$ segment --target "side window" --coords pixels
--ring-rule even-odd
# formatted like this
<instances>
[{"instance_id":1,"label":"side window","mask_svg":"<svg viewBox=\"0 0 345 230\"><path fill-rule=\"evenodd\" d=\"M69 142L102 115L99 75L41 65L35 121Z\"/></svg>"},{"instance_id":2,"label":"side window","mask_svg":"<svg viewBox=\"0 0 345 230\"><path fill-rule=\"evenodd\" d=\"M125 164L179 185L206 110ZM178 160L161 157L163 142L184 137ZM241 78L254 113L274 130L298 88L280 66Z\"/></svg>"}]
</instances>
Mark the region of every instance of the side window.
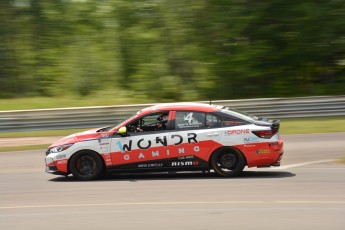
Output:
<instances>
[{"instance_id":1,"label":"side window","mask_svg":"<svg viewBox=\"0 0 345 230\"><path fill-rule=\"evenodd\" d=\"M222 126L222 123L220 118L212 114L206 114L206 127L209 128L218 128Z\"/></svg>"},{"instance_id":2,"label":"side window","mask_svg":"<svg viewBox=\"0 0 345 230\"><path fill-rule=\"evenodd\" d=\"M158 113L154 113L140 118L132 122L126 126L129 133L130 132L142 132L153 131L166 130L166 126L168 121L168 112L160 112Z\"/></svg>"},{"instance_id":3,"label":"side window","mask_svg":"<svg viewBox=\"0 0 345 230\"><path fill-rule=\"evenodd\" d=\"M178 111L176 112L175 125L175 129L179 129L196 128L200 128L205 126L205 113L196 112L190 111Z\"/></svg>"},{"instance_id":4,"label":"side window","mask_svg":"<svg viewBox=\"0 0 345 230\"><path fill-rule=\"evenodd\" d=\"M224 127L228 127L242 125L246 124L247 123L242 120L234 117L228 116L227 117L223 117L222 120L222 126Z\"/></svg>"}]
</instances>

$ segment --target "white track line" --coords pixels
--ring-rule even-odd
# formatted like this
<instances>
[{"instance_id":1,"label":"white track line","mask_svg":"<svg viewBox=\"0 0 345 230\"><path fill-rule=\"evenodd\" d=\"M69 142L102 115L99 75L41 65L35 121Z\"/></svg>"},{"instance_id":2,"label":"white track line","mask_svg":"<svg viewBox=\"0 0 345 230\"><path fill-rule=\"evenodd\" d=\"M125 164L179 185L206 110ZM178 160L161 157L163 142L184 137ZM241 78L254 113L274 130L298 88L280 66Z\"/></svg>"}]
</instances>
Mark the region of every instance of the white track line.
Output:
<instances>
[{"instance_id":1,"label":"white track line","mask_svg":"<svg viewBox=\"0 0 345 230\"><path fill-rule=\"evenodd\" d=\"M304 200L298 201L280 200L278 201L207 201L197 201L175 202L135 202L111 203L77 204L71 204L61 205L57 204L43 205L39 205L17 206L0 206L0 210L17 209L21 209L44 208L66 208L81 207L85 207L100 206L98 207L107 206L135 206L156 205L154 206L167 205L196 205L211 204L215 205L234 204L265 204L345 204L345 200Z\"/></svg>"},{"instance_id":2,"label":"white track line","mask_svg":"<svg viewBox=\"0 0 345 230\"><path fill-rule=\"evenodd\" d=\"M274 170L272 171L278 170L282 170L299 167L315 164L325 163L334 162L338 159L326 159L324 160L313 161L300 163L286 165L275 167L269 167L257 168L253 167L249 168L246 168L245 171L259 171Z\"/></svg>"},{"instance_id":3,"label":"white track line","mask_svg":"<svg viewBox=\"0 0 345 230\"><path fill-rule=\"evenodd\" d=\"M180 214L185 213L210 212L233 212L238 213L239 211L244 212L251 212L255 210L256 212L261 211L294 211L299 210L297 211L317 212L322 212L326 213L330 211L338 211L343 212L345 207L335 207L323 206L322 209L313 207L305 206L281 206L279 205L275 207L265 207L261 206L251 207L237 207L215 208L176 208L154 209L139 209L121 210L123 209L115 210L106 210L84 211L73 211L65 210L61 212L36 212L24 213L4 214L0 214L0 218L19 217L28 217L57 216L55 215L67 216L86 215L122 213L155 213L159 212L176 213ZM7 221L11 220L5 219Z\"/></svg>"},{"instance_id":4,"label":"white track line","mask_svg":"<svg viewBox=\"0 0 345 230\"><path fill-rule=\"evenodd\" d=\"M187 201L185 202L134 202L106 203L84 204L68 204L64 205L64 204L61 205L57 204L47 205L15 206L0 206L0 210L3 209L17 209L36 208L48 208L69 207L74 207L95 206L123 206L144 205L168 205L199 204L260 204L265 202L259 201L221 201L207 202L199 201L191 202Z\"/></svg>"},{"instance_id":5,"label":"white track line","mask_svg":"<svg viewBox=\"0 0 345 230\"><path fill-rule=\"evenodd\" d=\"M324 159L326 160L313 161L301 163L293 164L282 166L276 169L286 169L300 167L308 165L323 163L327 163L336 161L336 159Z\"/></svg>"}]
</instances>

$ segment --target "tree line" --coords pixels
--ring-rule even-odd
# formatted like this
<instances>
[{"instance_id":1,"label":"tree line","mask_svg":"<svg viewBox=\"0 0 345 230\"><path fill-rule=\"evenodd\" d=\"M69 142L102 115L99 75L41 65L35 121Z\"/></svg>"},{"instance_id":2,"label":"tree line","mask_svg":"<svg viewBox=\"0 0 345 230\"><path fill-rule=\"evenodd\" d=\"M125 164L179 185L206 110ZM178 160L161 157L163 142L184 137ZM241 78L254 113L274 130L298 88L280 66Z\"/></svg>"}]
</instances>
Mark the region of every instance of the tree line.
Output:
<instances>
[{"instance_id":1,"label":"tree line","mask_svg":"<svg viewBox=\"0 0 345 230\"><path fill-rule=\"evenodd\" d=\"M108 92L114 96L120 95L143 96L153 99L176 100L196 100L319 95L332 94L344 94L345 86L345 0L306 0L302 1L270 0L266 1L248 0L118 0L0 0L0 98L36 96L58 96L69 94L84 96L91 96L96 93Z\"/></svg>"}]
</instances>

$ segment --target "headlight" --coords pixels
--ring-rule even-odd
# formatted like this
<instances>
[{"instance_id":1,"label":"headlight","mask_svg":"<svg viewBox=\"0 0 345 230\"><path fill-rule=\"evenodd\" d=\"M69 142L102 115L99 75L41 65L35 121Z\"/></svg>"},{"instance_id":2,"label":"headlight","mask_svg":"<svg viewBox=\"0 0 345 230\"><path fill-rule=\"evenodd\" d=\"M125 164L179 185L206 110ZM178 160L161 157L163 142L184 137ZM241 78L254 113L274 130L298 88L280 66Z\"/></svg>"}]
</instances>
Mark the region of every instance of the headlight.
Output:
<instances>
[{"instance_id":1,"label":"headlight","mask_svg":"<svg viewBox=\"0 0 345 230\"><path fill-rule=\"evenodd\" d=\"M49 154L52 153L56 153L66 150L74 144L67 144L65 145L57 146L52 148L49 150Z\"/></svg>"}]
</instances>

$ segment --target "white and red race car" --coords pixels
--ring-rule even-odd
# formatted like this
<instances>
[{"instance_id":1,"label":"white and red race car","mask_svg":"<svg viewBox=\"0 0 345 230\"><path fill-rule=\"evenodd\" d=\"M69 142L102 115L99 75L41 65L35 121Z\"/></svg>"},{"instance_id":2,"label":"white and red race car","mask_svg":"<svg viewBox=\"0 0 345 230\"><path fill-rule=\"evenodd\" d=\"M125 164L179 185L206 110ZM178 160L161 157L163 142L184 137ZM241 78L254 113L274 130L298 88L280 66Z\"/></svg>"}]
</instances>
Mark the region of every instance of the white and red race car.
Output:
<instances>
[{"instance_id":1,"label":"white and red race car","mask_svg":"<svg viewBox=\"0 0 345 230\"><path fill-rule=\"evenodd\" d=\"M65 137L50 146L46 153L46 172L61 175L73 174L75 178L82 180L89 180L97 178L105 172L115 172L122 173L126 172L181 171L207 171L212 170L220 176L236 176L243 171L244 167L260 167L279 166L283 155L283 141L279 135L280 120L272 120L259 118L222 106L193 103L171 103L169 104L160 104L146 108L116 126L112 126L94 129Z\"/></svg>"}]
</instances>

